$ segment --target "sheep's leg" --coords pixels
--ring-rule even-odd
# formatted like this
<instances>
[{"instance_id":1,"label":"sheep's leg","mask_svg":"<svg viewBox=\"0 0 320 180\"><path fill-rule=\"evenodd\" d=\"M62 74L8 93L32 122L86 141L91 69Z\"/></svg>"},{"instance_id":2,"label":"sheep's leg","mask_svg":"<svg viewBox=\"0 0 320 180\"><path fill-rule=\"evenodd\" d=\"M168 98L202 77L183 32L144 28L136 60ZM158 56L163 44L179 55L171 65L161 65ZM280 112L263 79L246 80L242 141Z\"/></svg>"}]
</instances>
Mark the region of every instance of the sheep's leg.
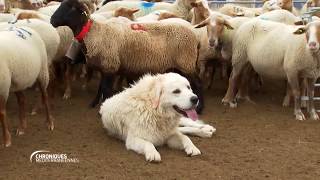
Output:
<instances>
[{"instance_id":1,"label":"sheep's leg","mask_svg":"<svg viewBox=\"0 0 320 180\"><path fill-rule=\"evenodd\" d=\"M113 92L112 87L114 79L114 75L106 75L104 81L102 85L102 101L104 102L106 98L108 98L112 96Z\"/></svg>"},{"instance_id":2,"label":"sheep's leg","mask_svg":"<svg viewBox=\"0 0 320 180\"><path fill-rule=\"evenodd\" d=\"M286 76L288 76L288 83L290 84L294 97L294 114L297 120L305 120L305 117L301 109L301 94L299 84L299 79L297 75L298 74L291 74Z\"/></svg>"},{"instance_id":3,"label":"sheep's leg","mask_svg":"<svg viewBox=\"0 0 320 180\"><path fill-rule=\"evenodd\" d=\"M86 67L86 78L85 82L82 86L82 90L83 88L84 90L88 88L87 87L93 76L93 72L94 72L92 68Z\"/></svg>"},{"instance_id":4,"label":"sheep's leg","mask_svg":"<svg viewBox=\"0 0 320 180\"><path fill-rule=\"evenodd\" d=\"M208 82L206 83L204 89L210 89L212 85L213 80L215 71L215 67L212 65L210 65L207 69L207 73L206 77L207 76L206 78Z\"/></svg>"},{"instance_id":5,"label":"sheep's leg","mask_svg":"<svg viewBox=\"0 0 320 180\"><path fill-rule=\"evenodd\" d=\"M308 94L307 92L309 98L308 103L309 103L308 106L309 108L308 109L311 119L315 120L319 120L319 117L315 109L314 104L314 86L315 88L314 84L316 83L316 79L314 78L308 78L307 81L307 90Z\"/></svg>"},{"instance_id":6,"label":"sheep's leg","mask_svg":"<svg viewBox=\"0 0 320 180\"><path fill-rule=\"evenodd\" d=\"M66 66L66 71L64 75L65 87L65 91L63 96L63 100L64 99L66 100L70 98L71 94L71 75L72 77L71 68L72 68L70 64L68 62Z\"/></svg>"},{"instance_id":7,"label":"sheep's leg","mask_svg":"<svg viewBox=\"0 0 320 180\"><path fill-rule=\"evenodd\" d=\"M3 133L4 145L5 147L9 147L11 144L11 136L10 134L8 125L6 115L6 100L2 97L0 95L0 119L2 127Z\"/></svg>"},{"instance_id":8,"label":"sheep's leg","mask_svg":"<svg viewBox=\"0 0 320 180\"><path fill-rule=\"evenodd\" d=\"M96 96L92 102L91 101L90 107L94 108L98 103L99 105L102 95L102 86L104 82L105 77L103 73L101 73L101 76L99 84L98 91L96 95Z\"/></svg>"},{"instance_id":9,"label":"sheep's leg","mask_svg":"<svg viewBox=\"0 0 320 180\"><path fill-rule=\"evenodd\" d=\"M201 81L199 77L195 75L191 76L188 76L191 78L187 78L190 80L191 86L194 92L198 97L199 101L198 105L196 109L199 114L201 114L202 111L204 107L203 88L202 90L202 88Z\"/></svg>"},{"instance_id":10,"label":"sheep's leg","mask_svg":"<svg viewBox=\"0 0 320 180\"><path fill-rule=\"evenodd\" d=\"M309 87L307 78L304 78L301 85L301 94L302 96L306 96L308 92L307 88ZM301 103L301 107L303 108L307 108L307 101L302 101Z\"/></svg>"},{"instance_id":11,"label":"sheep's leg","mask_svg":"<svg viewBox=\"0 0 320 180\"><path fill-rule=\"evenodd\" d=\"M52 131L54 129L54 125L53 118L50 113L50 105L49 103L47 90L45 85L41 82L40 83L40 89L42 97L42 101L46 111L46 116L48 129Z\"/></svg>"},{"instance_id":12,"label":"sheep's leg","mask_svg":"<svg viewBox=\"0 0 320 180\"><path fill-rule=\"evenodd\" d=\"M236 101L235 100L236 92L238 87L237 87L239 82L237 81L241 80L241 73L243 68L245 67L246 63L247 62L240 62L236 64L234 64L229 80L229 84L228 89L226 94L222 100L222 103L225 104L229 105L231 108L235 108L237 105Z\"/></svg>"},{"instance_id":13,"label":"sheep's leg","mask_svg":"<svg viewBox=\"0 0 320 180\"><path fill-rule=\"evenodd\" d=\"M206 67L206 61L200 60L199 63L200 73L199 71L199 76L202 81L204 81L205 77Z\"/></svg>"},{"instance_id":14,"label":"sheep's leg","mask_svg":"<svg viewBox=\"0 0 320 180\"><path fill-rule=\"evenodd\" d=\"M245 100L254 104L256 104L250 99L249 94L249 89L250 81L255 74L255 72L250 64L246 64L248 65L244 68L244 73L243 71L242 76L238 93L237 92L236 99L239 100Z\"/></svg>"},{"instance_id":15,"label":"sheep's leg","mask_svg":"<svg viewBox=\"0 0 320 180\"><path fill-rule=\"evenodd\" d=\"M222 60L221 63L221 75L222 79L226 79L227 81L228 77L228 62L227 64L226 60Z\"/></svg>"},{"instance_id":16,"label":"sheep's leg","mask_svg":"<svg viewBox=\"0 0 320 180\"><path fill-rule=\"evenodd\" d=\"M25 130L27 127L26 115L25 110L25 97L22 91L14 93L16 94L16 95L19 107L19 117L20 123L18 128L16 132L16 135L21 135L25 134Z\"/></svg>"},{"instance_id":17,"label":"sheep's leg","mask_svg":"<svg viewBox=\"0 0 320 180\"><path fill-rule=\"evenodd\" d=\"M290 85L287 81L286 90L286 94L284 98L283 103L282 102L283 107L288 107L290 104L290 100L292 95L293 97L292 91L290 87Z\"/></svg>"}]
</instances>

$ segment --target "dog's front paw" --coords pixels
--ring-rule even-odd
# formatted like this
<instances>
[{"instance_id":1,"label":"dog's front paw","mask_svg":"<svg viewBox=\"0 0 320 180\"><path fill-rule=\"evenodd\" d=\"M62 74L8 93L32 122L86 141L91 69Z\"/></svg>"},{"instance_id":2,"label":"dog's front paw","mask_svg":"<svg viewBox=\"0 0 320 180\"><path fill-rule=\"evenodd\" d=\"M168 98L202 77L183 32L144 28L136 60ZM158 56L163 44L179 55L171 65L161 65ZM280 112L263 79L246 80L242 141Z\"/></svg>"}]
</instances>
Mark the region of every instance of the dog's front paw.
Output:
<instances>
[{"instance_id":1,"label":"dog's front paw","mask_svg":"<svg viewBox=\"0 0 320 180\"><path fill-rule=\"evenodd\" d=\"M216 130L213 126L207 125L206 124L200 127L200 131L197 135L200 137L204 138L208 138L212 137L212 136L216 131Z\"/></svg>"},{"instance_id":2,"label":"dog's front paw","mask_svg":"<svg viewBox=\"0 0 320 180\"><path fill-rule=\"evenodd\" d=\"M146 151L145 155L146 161L151 162L159 162L161 161L161 157L158 151L151 149L153 150L149 149L151 150Z\"/></svg>"},{"instance_id":3,"label":"dog's front paw","mask_svg":"<svg viewBox=\"0 0 320 180\"><path fill-rule=\"evenodd\" d=\"M201 153L199 149L193 145L191 146L186 147L185 152L186 152L188 156L194 156L202 154Z\"/></svg>"}]
</instances>

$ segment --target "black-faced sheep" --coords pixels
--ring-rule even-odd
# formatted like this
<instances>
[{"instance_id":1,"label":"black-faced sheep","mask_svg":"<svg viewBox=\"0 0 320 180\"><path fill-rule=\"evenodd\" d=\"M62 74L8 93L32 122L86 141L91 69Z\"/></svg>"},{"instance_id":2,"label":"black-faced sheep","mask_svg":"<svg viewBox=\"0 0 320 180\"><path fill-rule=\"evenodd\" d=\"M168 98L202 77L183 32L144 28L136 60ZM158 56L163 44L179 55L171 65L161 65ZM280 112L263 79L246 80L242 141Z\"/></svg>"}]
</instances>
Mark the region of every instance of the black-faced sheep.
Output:
<instances>
[{"instance_id":1,"label":"black-faced sheep","mask_svg":"<svg viewBox=\"0 0 320 180\"><path fill-rule=\"evenodd\" d=\"M97 69L103 74L102 78L105 83L101 84L100 91L104 92L104 98L111 96L111 87L114 75L118 73L125 74L134 74L141 75L147 73L158 73L165 72L171 69L175 69L180 71L185 74L192 76L196 79L196 65L197 61L199 44L197 39L191 30L185 27L177 25L164 25L159 23L141 24L139 29L134 29L135 25L128 20L127 22L114 18L103 24L90 20L89 17L93 10L92 3L84 0L80 1L76 0L68 0L63 2L51 19L51 22L54 27L67 25L72 29L78 40L82 43L85 50L88 64ZM96 105L100 100L100 96L98 92L98 95L94 102ZM103 34L103 36L97 36L97 34Z\"/></svg>"}]
</instances>

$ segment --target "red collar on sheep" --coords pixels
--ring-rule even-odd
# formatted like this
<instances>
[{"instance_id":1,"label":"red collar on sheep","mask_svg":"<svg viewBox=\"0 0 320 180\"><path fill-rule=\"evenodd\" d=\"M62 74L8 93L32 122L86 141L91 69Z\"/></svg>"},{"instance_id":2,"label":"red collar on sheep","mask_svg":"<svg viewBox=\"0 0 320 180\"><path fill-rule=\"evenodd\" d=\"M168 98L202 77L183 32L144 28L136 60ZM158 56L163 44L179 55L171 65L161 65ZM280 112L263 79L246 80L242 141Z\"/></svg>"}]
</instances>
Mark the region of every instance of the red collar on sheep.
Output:
<instances>
[{"instance_id":1,"label":"red collar on sheep","mask_svg":"<svg viewBox=\"0 0 320 180\"><path fill-rule=\"evenodd\" d=\"M78 41L82 41L83 39L87 34L89 32L92 25L93 21L89 19L87 23L83 26L81 32L76 36L75 37Z\"/></svg>"}]
</instances>

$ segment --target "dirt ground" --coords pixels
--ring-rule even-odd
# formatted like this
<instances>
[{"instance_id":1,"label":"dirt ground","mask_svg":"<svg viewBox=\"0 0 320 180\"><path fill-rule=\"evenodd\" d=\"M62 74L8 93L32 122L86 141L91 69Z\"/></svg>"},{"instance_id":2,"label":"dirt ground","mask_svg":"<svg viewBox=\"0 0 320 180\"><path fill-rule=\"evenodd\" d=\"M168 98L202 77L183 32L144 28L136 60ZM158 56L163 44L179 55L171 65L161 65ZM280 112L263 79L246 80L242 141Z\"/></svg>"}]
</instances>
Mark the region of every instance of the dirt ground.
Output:
<instances>
[{"instance_id":1,"label":"dirt ground","mask_svg":"<svg viewBox=\"0 0 320 180\"><path fill-rule=\"evenodd\" d=\"M255 93L252 97L256 104L242 102L238 109L230 109L220 104L225 91L222 83L217 83L211 90L206 92L205 99L206 108L201 116L203 120L217 128L217 133L210 139L192 137L192 141L201 150L202 155L195 157L187 157L184 152L162 147L158 149L162 157L162 162L158 164L148 163L144 160L144 156L126 150L124 143L108 136L99 119L98 109L89 109L88 105L95 93L97 82L92 82L88 91L83 91L78 83L74 85L73 97L69 100L62 100L61 96L57 97L52 101L54 105L53 112L55 119L55 130L51 133L45 128L43 111L35 116L28 116L28 129L25 135L18 137L13 135L12 141L13 145L8 148L0 147L0 179L128 179L220 179L285 179L295 180L320 179L320 122L309 120L301 122L294 120L292 107L284 108L280 105L284 94L284 87L280 84L266 82L263 88L259 93ZM69 156L79 159L80 163L30 163L29 158L31 153L38 150L47 150L53 153L65 153ZM12 135L18 124L17 106L15 97L11 94L8 106L8 114ZM27 107L30 109L38 92L28 91L27 96Z\"/></svg>"}]
</instances>

